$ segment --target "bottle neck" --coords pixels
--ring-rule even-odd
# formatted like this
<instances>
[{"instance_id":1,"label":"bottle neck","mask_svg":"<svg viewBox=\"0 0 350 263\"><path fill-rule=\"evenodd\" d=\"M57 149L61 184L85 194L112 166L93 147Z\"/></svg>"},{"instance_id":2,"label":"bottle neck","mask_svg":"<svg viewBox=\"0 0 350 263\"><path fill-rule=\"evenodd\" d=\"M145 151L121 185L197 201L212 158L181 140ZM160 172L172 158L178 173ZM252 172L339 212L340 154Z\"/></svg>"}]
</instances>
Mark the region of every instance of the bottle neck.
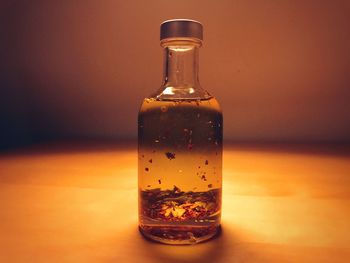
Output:
<instances>
[{"instance_id":1,"label":"bottle neck","mask_svg":"<svg viewBox=\"0 0 350 263\"><path fill-rule=\"evenodd\" d=\"M155 98L159 100L195 100L208 99L212 97L206 90L202 89L198 79L199 53L199 48L202 43L198 40L177 40L168 40L168 39L161 42L161 44L164 49L164 70L162 86L160 88L157 92L151 95L151 98Z\"/></svg>"},{"instance_id":2,"label":"bottle neck","mask_svg":"<svg viewBox=\"0 0 350 263\"><path fill-rule=\"evenodd\" d=\"M191 89L200 88L199 80L198 76L199 58L199 45L194 43L188 42L190 43L180 43L182 44L170 43L164 45L164 68L163 83L163 87L171 87L177 89Z\"/></svg>"}]
</instances>

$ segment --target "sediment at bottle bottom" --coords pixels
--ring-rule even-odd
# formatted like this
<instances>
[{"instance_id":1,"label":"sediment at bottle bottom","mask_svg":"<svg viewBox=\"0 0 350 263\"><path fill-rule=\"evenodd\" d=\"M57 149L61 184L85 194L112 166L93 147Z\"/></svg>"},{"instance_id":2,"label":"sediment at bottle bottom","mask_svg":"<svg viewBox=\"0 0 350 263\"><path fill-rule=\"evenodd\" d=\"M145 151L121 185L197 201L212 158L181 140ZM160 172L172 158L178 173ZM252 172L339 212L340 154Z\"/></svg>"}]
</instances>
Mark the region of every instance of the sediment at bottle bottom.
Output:
<instances>
[{"instance_id":1,"label":"sediment at bottle bottom","mask_svg":"<svg viewBox=\"0 0 350 263\"><path fill-rule=\"evenodd\" d=\"M175 185L173 190L164 190L156 189L140 191L140 229L142 234L148 238L162 243L173 244L195 244L210 239L218 233L220 223L221 205L221 189L214 189L202 192L186 192L182 191Z\"/></svg>"}]
</instances>

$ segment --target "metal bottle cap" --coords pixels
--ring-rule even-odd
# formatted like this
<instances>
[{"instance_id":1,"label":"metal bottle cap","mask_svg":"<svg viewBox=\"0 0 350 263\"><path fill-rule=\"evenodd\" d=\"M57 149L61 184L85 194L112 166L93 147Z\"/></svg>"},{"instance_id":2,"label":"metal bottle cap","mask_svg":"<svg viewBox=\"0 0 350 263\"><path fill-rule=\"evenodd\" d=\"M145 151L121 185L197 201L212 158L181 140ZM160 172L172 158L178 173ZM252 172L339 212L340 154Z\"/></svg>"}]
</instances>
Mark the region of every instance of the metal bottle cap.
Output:
<instances>
[{"instance_id":1,"label":"metal bottle cap","mask_svg":"<svg viewBox=\"0 0 350 263\"><path fill-rule=\"evenodd\" d=\"M168 20L163 22L160 27L160 40L162 40L168 38L177 38L175 37L184 38L182 37L196 38L200 40L203 40L203 27L201 23L197 21L188 19L171 19L173 20Z\"/></svg>"}]
</instances>

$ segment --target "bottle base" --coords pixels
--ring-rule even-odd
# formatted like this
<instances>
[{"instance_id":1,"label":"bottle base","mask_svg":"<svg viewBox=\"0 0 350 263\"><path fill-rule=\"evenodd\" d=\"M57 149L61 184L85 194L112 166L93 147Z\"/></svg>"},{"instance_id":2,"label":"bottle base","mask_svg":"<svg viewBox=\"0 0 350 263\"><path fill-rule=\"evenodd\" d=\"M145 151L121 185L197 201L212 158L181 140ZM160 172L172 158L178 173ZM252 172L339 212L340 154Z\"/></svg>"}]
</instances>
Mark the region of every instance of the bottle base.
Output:
<instances>
[{"instance_id":1,"label":"bottle base","mask_svg":"<svg viewBox=\"0 0 350 263\"><path fill-rule=\"evenodd\" d=\"M221 225L209 226L150 226L140 225L139 230L144 237L149 240L165 244L176 245L191 245L207 241L219 235L221 231Z\"/></svg>"}]
</instances>

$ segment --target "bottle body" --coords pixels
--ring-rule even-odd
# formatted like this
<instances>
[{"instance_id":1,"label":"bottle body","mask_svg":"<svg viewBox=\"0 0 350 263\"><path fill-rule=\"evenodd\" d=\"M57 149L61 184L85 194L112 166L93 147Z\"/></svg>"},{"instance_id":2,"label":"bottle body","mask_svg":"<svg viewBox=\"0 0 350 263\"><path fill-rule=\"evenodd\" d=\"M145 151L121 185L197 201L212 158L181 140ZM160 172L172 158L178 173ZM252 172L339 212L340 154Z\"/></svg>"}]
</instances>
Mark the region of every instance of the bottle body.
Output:
<instances>
[{"instance_id":1,"label":"bottle body","mask_svg":"<svg viewBox=\"0 0 350 263\"><path fill-rule=\"evenodd\" d=\"M141 107L138 120L139 138L138 145L139 219L141 232L149 238L165 243L174 244L188 244L200 242L208 239L216 234L220 226L221 206L222 171L222 114L218 103L214 97L203 99L167 100L145 99Z\"/></svg>"}]
</instances>

